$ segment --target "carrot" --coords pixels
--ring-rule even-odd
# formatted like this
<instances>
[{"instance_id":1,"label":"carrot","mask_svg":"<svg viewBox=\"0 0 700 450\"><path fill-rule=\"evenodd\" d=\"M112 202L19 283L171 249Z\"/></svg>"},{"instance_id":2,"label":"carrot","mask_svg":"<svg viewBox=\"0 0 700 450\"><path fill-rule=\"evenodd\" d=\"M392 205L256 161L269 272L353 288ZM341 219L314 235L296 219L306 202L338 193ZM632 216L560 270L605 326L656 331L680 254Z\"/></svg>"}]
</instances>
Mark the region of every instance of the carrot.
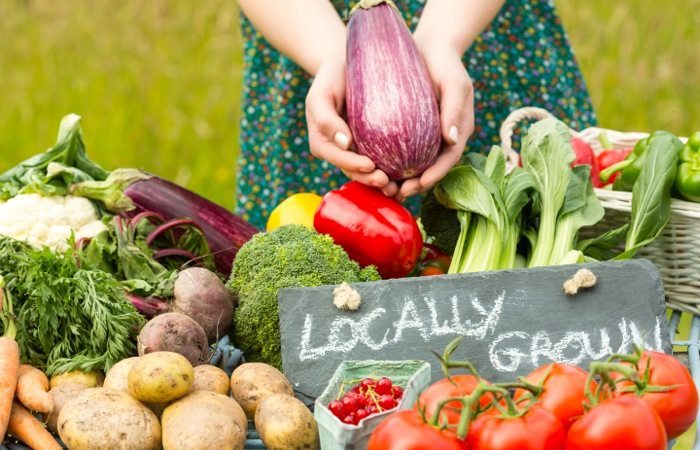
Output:
<instances>
[{"instance_id":1,"label":"carrot","mask_svg":"<svg viewBox=\"0 0 700 450\"><path fill-rule=\"evenodd\" d=\"M63 450L56 440L37 418L19 403L13 401L8 428L9 433L19 440L33 449L38 450Z\"/></svg>"},{"instance_id":2,"label":"carrot","mask_svg":"<svg viewBox=\"0 0 700 450\"><path fill-rule=\"evenodd\" d=\"M49 387L49 381L44 372L39 369L27 364L21 364L18 373L16 392L17 399L27 408L33 411L45 413L49 413L53 410L54 404L53 397L48 393Z\"/></svg>"},{"instance_id":3,"label":"carrot","mask_svg":"<svg viewBox=\"0 0 700 450\"><path fill-rule=\"evenodd\" d=\"M4 291L4 280L0 274L0 306L3 310L1 316L4 328L4 336L0 337L0 439L4 438L8 425L10 419L12 406L17 382L17 374L19 367L19 350L17 342L15 340L16 329L12 317L12 309L11 298L9 294L3 295Z\"/></svg>"}]
</instances>

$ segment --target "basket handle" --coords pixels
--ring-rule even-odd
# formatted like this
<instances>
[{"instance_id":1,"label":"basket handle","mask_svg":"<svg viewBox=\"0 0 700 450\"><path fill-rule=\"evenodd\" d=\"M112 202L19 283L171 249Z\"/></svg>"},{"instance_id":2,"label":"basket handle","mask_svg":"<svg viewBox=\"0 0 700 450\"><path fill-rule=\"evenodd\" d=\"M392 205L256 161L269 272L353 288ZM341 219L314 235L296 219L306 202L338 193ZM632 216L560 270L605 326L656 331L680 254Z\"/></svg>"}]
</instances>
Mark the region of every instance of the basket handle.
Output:
<instances>
[{"instance_id":1,"label":"basket handle","mask_svg":"<svg viewBox=\"0 0 700 450\"><path fill-rule=\"evenodd\" d=\"M500 129L500 136L501 146L509 162L515 166L519 165L519 154L512 149L512 137L514 130L518 123L524 120L541 120L554 117L550 112L545 109L537 107L524 107L512 111L505 119ZM579 133L569 127L572 136L577 136Z\"/></svg>"}]
</instances>

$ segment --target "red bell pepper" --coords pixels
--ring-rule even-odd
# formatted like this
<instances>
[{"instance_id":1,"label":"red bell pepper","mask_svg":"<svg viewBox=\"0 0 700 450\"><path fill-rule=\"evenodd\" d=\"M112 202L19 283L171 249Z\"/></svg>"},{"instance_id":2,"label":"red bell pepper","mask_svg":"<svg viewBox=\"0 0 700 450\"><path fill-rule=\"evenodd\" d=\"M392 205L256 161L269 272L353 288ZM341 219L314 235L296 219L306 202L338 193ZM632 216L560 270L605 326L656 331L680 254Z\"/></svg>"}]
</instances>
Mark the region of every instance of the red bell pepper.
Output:
<instances>
[{"instance_id":1,"label":"red bell pepper","mask_svg":"<svg viewBox=\"0 0 700 450\"><path fill-rule=\"evenodd\" d=\"M628 155L632 152L633 148L625 149L614 149L612 145L605 134L601 132L599 139L603 146L604 150L598 154L596 158L599 169L601 172L611 166L626 159ZM621 172L622 170L615 172L606 179L605 180L601 179L602 185L607 185L612 184Z\"/></svg>"},{"instance_id":2,"label":"red bell pepper","mask_svg":"<svg viewBox=\"0 0 700 450\"><path fill-rule=\"evenodd\" d=\"M572 163L572 167L583 165L587 165L591 166L590 175L591 180L594 187L603 187L599 177L600 170L593 149L583 140L576 137L571 137L571 143L576 156L576 160Z\"/></svg>"},{"instance_id":3,"label":"red bell pepper","mask_svg":"<svg viewBox=\"0 0 700 450\"><path fill-rule=\"evenodd\" d=\"M335 243L343 247L350 257L364 267L370 265L376 266L382 278L398 278L407 276L414 268L421 254L423 244L422 235L412 214L398 202L375 189L355 181L350 181L340 188L326 193L314 217L314 227L317 232L330 235Z\"/></svg>"}]
</instances>

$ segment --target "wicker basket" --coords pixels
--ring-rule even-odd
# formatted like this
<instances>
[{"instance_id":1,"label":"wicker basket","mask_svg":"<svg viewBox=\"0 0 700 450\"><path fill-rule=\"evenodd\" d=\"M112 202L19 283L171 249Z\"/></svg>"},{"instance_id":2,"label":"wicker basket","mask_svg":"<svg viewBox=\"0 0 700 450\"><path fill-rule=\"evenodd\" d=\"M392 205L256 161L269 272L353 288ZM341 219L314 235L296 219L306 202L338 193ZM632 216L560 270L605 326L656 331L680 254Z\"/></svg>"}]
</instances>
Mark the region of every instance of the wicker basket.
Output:
<instances>
[{"instance_id":1,"label":"wicker basket","mask_svg":"<svg viewBox=\"0 0 700 450\"><path fill-rule=\"evenodd\" d=\"M672 203L672 214L669 224L654 242L639 251L638 256L652 260L661 272L665 289L667 306L672 309L700 315L700 204L674 199ZM605 218L591 230L597 234L628 222L630 218L632 193L598 189L594 189L606 211ZM500 138L510 164L517 165L520 157L512 148L512 134L517 124L524 120L539 120L552 116L546 109L528 107L513 111L505 120L500 131ZM596 153L603 149L597 137L603 132L616 149L631 148L641 139L649 134L634 132L622 132L598 128L588 128L579 132L571 130L572 134L586 141Z\"/></svg>"}]
</instances>

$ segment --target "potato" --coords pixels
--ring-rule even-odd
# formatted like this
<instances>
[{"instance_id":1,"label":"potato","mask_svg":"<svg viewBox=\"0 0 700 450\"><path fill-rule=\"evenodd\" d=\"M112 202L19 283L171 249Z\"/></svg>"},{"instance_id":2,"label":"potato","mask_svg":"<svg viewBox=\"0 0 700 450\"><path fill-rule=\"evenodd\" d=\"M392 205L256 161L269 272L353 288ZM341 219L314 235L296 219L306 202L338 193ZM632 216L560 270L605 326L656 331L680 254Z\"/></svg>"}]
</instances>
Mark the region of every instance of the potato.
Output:
<instances>
[{"instance_id":1,"label":"potato","mask_svg":"<svg viewBox=\"0 0 700 450\"><path fill-rule=\"evenodd\" d=\"M230 381L226 372L218 367L208 364L207 364L194 367L194 378L193 391L209 391L219 393L223 395L228 395L229 391L229 385Z\"/></svg>"},{"instance_id":2,"label":"potato","mask_svg":"<svg viewBox=\"0 0 700 450\"><path fill-rule=\"evenodd\" d=\"M131 367L127 377L129 394L137 400L150 403L166 403L186 395L192 389L194 378L193 367L185 357L177 353L171 352L153 352L138 358Z\"/></svg>"},{"instance_id":3,"label":"potato","mask_svg":"<svg viewBox=\"0 0 700 450\"><path fill-rule=\"evenodd\" d=\"M260 402L270 395L280 393L292 396L294 395L291 384L281 372L274 367L270 365L262 363L244 363L235 369L230 380L231 392L234 398L241 406L250 420L254 419L256 410Z\"/></svg>"},{"instance_id":4,"label":"potato","mask_svg":"<svg viewBox=\"0 0 700 450\"><path fill-rule=\"evenodd\" d=\"M48 393L53 398L54 404L54 409L46 417L46 422L48 427L52 432L57 433L57 419L59 414L62 409L69 401L78 396L82 392L89 388L83 384L77 383L62 383L57 386L50 389Z\"/></svg>"},{"instance_id":5,"label":"potato","mask_svg":"<svg viewBox=\"0 0 700 450\"><path fill-rule=\"evenodd\" d=\"M56 387L62 384L66 384L75 383L82 384L88 388L102 386L105 376L99 371L84 372L79 370L68 372L53 376L50 381L50 388Z\"/></svg>"},{"instance_id":6,"label":"potato","mask_svg":"<svg viewBox=\"0 0 700 450\"><path fill-rule=\"evenodd\" d=\"M186 357L190 363L194 366L208 362L210 358L210 352L207 337L201 326L190 317L180 313L170 312L152 318L141 330L137 339L138 353L141 357L145 354L160 351L176 352Z\"/></svg>"},{"instance_id":7,"label":"potato","mask_svg":"<svg viewBox=\"0 0 700 450\"><path fill-rule=\"evenodd\" d=\"M66 404L58 415L58 432L61 439L70 450L118 449L123 450L154 450L161 449L161 427L156 416L146 407L125 393L111 389L98 387L87 389Z\"/></svg>"},{"instance_id":8,"label":"potato","mask_svg":"<svg viewBox=\"0 0 700 450\"><path fill-rule=\"evenodd\" d=\"M194 391L183 398L174 402L165 409L162 416L163 444L165 450L197 449L218 450L243 450L245 446L248 422L245 414L240 406L231 397L208 391Z\"/></svg>"},{"instance_id":9,"label":"potato","mask_svg":"<svg viewBox=\"0 0 700 450\"><path fill-rule=\"evenodd\" d=\"M121 391L129 394L128 383L127 377L130 370L133 365L139 358L137 357L130 357L120 361L110 368L105 377L103 387Z\"/></svg>"},{"instance_id":10,"label":"potato","mask_svg":"<svg viewBox=\"0 0 700 450\"><path fill-rule=\"evenodd\" d=\"M255 416L255 427L261 439L268 450L313 450L320 449L320 444L318 426L311 411L297 398L284 394L274 394L265 398L258 406Z\"/></svg>"}]
</instances>

